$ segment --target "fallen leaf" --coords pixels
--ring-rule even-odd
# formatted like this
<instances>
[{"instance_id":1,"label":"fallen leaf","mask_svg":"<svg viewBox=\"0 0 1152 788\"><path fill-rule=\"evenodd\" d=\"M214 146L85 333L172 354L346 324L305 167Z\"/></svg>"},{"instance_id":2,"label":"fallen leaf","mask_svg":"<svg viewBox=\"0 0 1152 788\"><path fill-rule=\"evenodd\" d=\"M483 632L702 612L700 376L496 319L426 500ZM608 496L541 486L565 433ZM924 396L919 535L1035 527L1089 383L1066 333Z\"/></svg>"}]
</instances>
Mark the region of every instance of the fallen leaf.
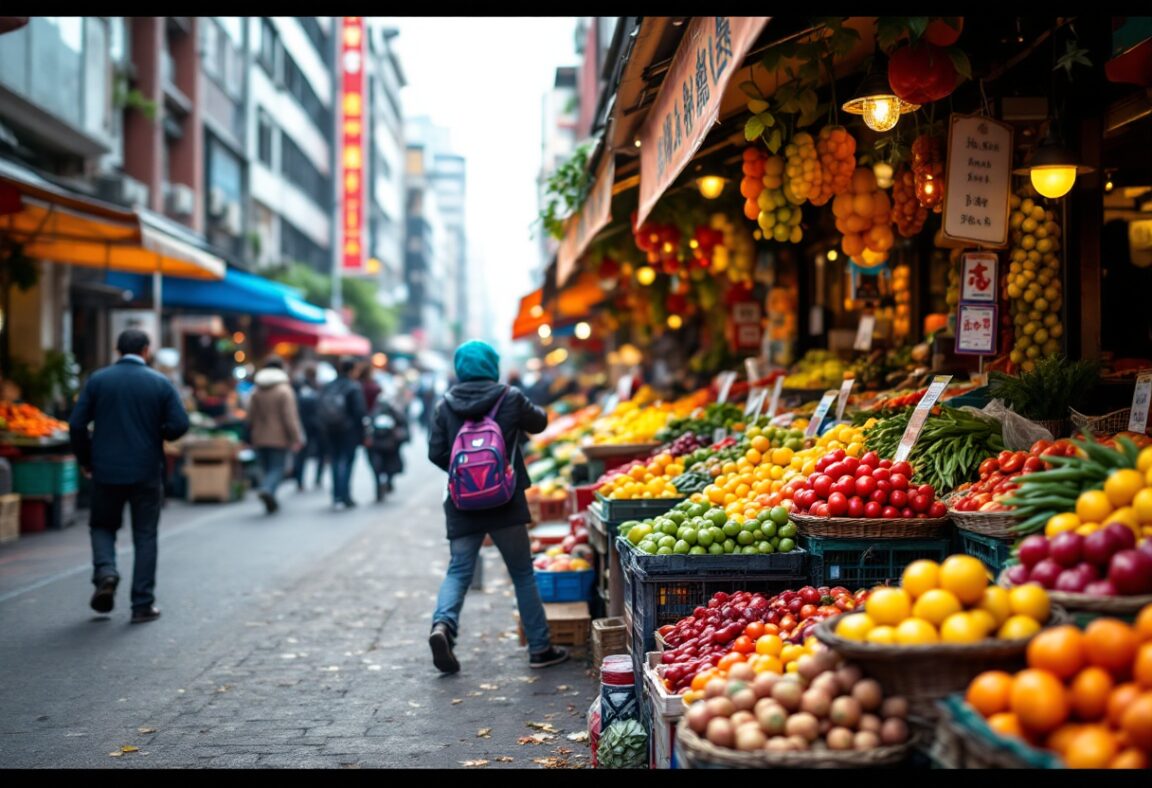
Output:
<instances>
[{"instance_id":1,"label":"fallen leaf","mask_svg":"<svg viewBox=\"0 0 1152 788\"><path fill-rule=\"evenodd\" d=\"M125 753L138 752L139 748L133 745L125 745L121 747L121 751Z\"/></svg>"},{"instance_id":2,"label":"fallen leaf","mask_svg":"<svg viewBox=\"0 0 1152 788\"><path fill-rule=\"evenodd\" d=\"M144 727L140 727L137 731L141 734L152 734L156 732L156 728Z\"/></svg>"},{"instance_id":3,"label":"fallen leaf","mask_svg":"<svg viewBox=\"0 0 1152 788\"><path fill-rule=\"evenodd\" d=\"M478 738L490 738L492 730L491 728L482 728L478 730L477 735Z\"/></svg>"},{"instance_id":4,"label":"fallen leaf","mask_svg":"<svg viewBox=\"0 0 1152 788\"><path fill-rule=\"evenodd\" d=\"M489 683L479 684L479 689L484 690L495 690L499 689L499 686L494 684Z\"/></svg>"},{"instance_id":5,"label":"fallen leaf","mask_svg":"<svg viewBox=\"0 0 1152 788\"><path fill-rule=\"evenodd\" d=\"M582 731L569 734L566 738L571 741L576 742L584 742L588 741L589 737L587 731Z\"/></svg>"},{"instance_id":6,"label":"fallen leaf","mask_svg":"<svg viewBox=\"0 0 1152 788\"><path fill-rule=\"evenodd\" d=\"M475 760L470 760L461 762L464 767L484 767L488 765L490 761L483 759L479 759Z\"/></svg>"},{"instance_id":7,"label":"fallen leaf","mask_svg":"<svg viewBox=\"0 0 1152 788\"><path fill-rule=\"evenodd\" d=\"M564 759L556 757L545 757L543 758L534 758L533 762L550 769L566 768L568 766L568 762Z\"/></svg>"},{"instance_id":8,"label":"fallen leaf","mask_svg":"<svg viewBox=\"0 0 1152 788\"><path fill-rule=\"evenodd\" d=\"M514 761L513 757L507 756L496 756L493 760L503 763L510 763Z\"/></svg>"},{"instance_id":9,"label":"fallen leaf","mask_svg":"<svg viewBox=\"0 0 1152 788\"><path fill-rule=\"evenodd\" d=\"M378 664L371 664L366 667L370 671L378 671L382 670L382 666Z\"/></svg>"},{"instance_id":10,"label":"fallen leaf","mask_svg":"<svg viewBox=\"0 0 1152 788\"><path fill-rule=\"evenodd\" d=\"M492 696L487 699L493 702L504 702L508 699L504 696Z\"/></svg>"},{"instance_id":11,"label":"fallen leaf","mask_svg":"<svg viewBox=\"0 0 1152 788\"><path fill-rule=\"evenodd\" d=\"M232 689L232 685L225 684L220 686L221 687L216 688L215 693L222 694L227 692Z\"/></svg>"},{"instance_id":12,"label":"fallen leaf","mask_svg":"<svg viewBox=\"0 0 1152 788\"><path fill-rule=\"evenodd\" d=\"M531 744L538 745L553 740L555 737L544 732L521 737L516 742L521 745Z\"/></svg>"},{"instance_id":13,"label":"fallen leaf","mask_svg":"<svg viewBox=\"0 0 1152 788\"><path fill-rule=\"evenodd\" d=\"M557 747L555 752L560 755L568 755L572 754L573 750L563 747Z\"/></svg>"},{"instance_id":14,"label":"fallen leaf","mask_svg":"<svg viewBox=\"0 0 1152 788\"><path fill-rule=\"evenodd\" d=\"M292 659L296 659L298 655L294 653L283 653L279 656L283 659L289 660Z\"/></svg>"},{"instance_id":15,"label":"fallen leaf","mask_svg":"<svg viewBox=\"0 0 1152 788\"><path fill-rule=\"evenodd\" d=\"M547 733L559 733L559 730L549 723L533 722L526 722L528 727L543 731Z\"/></svg>"},{"instance_id":16,"label":"fallen leaf","mask_svg":"<svg viewBox=\"0 0 1152 788\"><path fill-rule=\"evenodd\" d=\"M451 700L451 704L454 705L458 705L462 703L463 703L463 699L459 698L455 698Z\"/></svg>"},{"instance_id":17,"label":"fallen leaf","mask_svg":"<svg viewBox=\"0 0 1152 788\"><path fill-rule=\"evenodd\" d=\"M109 753L109 757L122 757L123 753L120 750Z\"/></svg>"},{"instance_id":18,"label":"fallen leaf","mask_svg":"<svg viewBox=\"0 0 1152 788\"><path fill-rule=\"evenodd\" d=\"M478 697L483 696L483 693L478 691L470 691L467 695L474 697Z\"/></svg>"}]
</instances>

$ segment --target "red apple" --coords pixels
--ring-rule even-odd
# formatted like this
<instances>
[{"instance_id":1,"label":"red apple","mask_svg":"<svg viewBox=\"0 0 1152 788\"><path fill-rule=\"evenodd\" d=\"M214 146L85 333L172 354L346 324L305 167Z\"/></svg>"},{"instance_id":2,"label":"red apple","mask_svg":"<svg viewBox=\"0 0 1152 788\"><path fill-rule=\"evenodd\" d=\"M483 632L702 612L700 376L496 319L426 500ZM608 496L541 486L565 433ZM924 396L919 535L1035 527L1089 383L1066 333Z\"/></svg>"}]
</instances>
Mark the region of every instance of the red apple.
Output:
<instances>
[{"instance_id":1,"label":"red apple","mask_svg":"<svg viewBox=\"0 0 1152 788\"><path fill-rule=\"evenodd\" d=\"M1060 564L1055 561L1051 558L1045 558L1038 563L1032 568L1030 576L1031 581L1037 582L1047 589L1053 589L1058 578L1063 569Z\"/></svg>"},{"instance_id":2,"label":"red apple","mask_svg":"<svg viewBox=\"0 0 1152 788\"><path fill-rule=\"evenodd\" d=\"M1144 552L1136 550L1123 550L1113 556L1109 567L1108 578L1113 584L1120 595L1139 595L1152 593L1152 557Z\"/></svg>"},{"instance_id":3,"label":"red apple","mask_svg":"<svg viewBox=\"0 0 1152 788\"><path fill-rule=\"evenodd\" d=\"M1089 583L1085 588L1083 592L1095 596L1117 596L1117 590L1110 580L1106 579L1102 579Z\"/></svg>"},{"instance_id":4,"label":"red apple","mask_svg":"<svg viewBox=\"0 0 1152 788\"><path fill-rule=\"evenodd\" d=\"M1106 524L1103 530L1112 533L1122 545L1121 549L1132 549L1136 547L1137 540L1135 535L1131 528L1122 523L1115 522Z\"/></svg>"},{"instance_id":5,"label":"red apple","mask_svg":"<svg viewBox=\"0 0 1152 788\"><path fill-rule=\"evenodd\" d=\"M1088 535L1084 540L1082 552L1084 559L1100 567L1107 567L1113 555L1124 548L1123 543L1117 533L1107 528L1103 528Z\"/></svg>"},{"instance_id":6,"label":"red apple","mask_svg":"<svg viewBox=\"0 0 1152 788\"><path fill-rule=\"evenodd\" d=\"M1016 564L1007 569L1006 577L1012 585L1022 585L1026 583L1030 580L1030 575L1029 568L1023 564Z\"/></svg>"},{"instance_id":7,"label":"red apple","mask_svg":"<svg viewBox=\"0 0 1152 788\"><path fill-rule=\"evenodd\" d=\"M1049 540L1041 534L1034 534L1025 538L1020 544L1018 551L1018 558L1024 566L1031 568L1049 555Z\"/></svg>"},{"instance_id":8,"label":"red apple","mask_svg":"<svg viewBox=\"0 0 1152 788\"><path fill-rule=\"evenodd\" d=\"M1070 531L1061 533L1051 539L1050 548L1050 558L1063 567L1068 568L1076 566L1081 561L1082 545L1085 537Z\"/></svg>"}]
</instances>

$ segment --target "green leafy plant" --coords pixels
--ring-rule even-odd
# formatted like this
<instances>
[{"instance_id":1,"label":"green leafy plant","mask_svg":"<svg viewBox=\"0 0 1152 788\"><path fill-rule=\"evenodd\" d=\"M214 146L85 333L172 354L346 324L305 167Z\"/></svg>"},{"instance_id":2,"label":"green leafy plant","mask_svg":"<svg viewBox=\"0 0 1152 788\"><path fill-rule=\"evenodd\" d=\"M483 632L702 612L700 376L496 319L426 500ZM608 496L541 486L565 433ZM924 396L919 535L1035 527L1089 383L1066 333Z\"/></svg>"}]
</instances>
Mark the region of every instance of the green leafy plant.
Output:
<instances>
[{"instance_id":1,"label":"green leafy plant","mask_svg":"<svg viewBox=\"0 0 1152 788\"><path fill-rule=\"evenodd\" d=\"M353 311L352 329L368 338L378 345L383 344L385 339L396 332L399 318L396 308L382 306L377 299L378 284L371 280L346 277L341 279L341 291L343 304ZM269 278L300 290L308 302L327 308L331 305L331 278L305 264L296 261L269 273Z\"/></svg>"},{"instance_id":2,"label":"green leafy plant","mask_svg":"<svg viewBox=\"0 0 1152 788\"><path fill-rule=\"evenodd\" d=\"M149 100L139 89L131 86L127 76L123 74L118 74L116 80L113 93L113 103L117 108L124 109L129 108L138 110L151 120L155 120L158 108L157 102Z\"/></svg>"},{"instance_id":3,"label":"green leafy plant","mask_svg":"<svg viewBox=\"0 0 1152 788\"><path fill-rule=\"evenodd\" d=\"M989 375L989 393L994 397L1001 399L1018 414L1033 420L1052 420L1069 418L1069 408L1080 404L1096 383L1101 369L1099 361L1085 360L1072 362L1061 356L1051 356L1037 360L1034 371L1022 373L1017 377L996 370Z\"/></svg>"},{"instance_id":4,"label":"green leafy plant","mask_svg":"<svg viewBox=\"0 0 1152 788\"><path fill-rule=\"evenodd\" d=\"M585 143L577 148L569 158L556 169L545 181L544 207L538 215L546 231L557 240L563 239L566 220L583 204L591 184L591 175L588 171L587 164L592 148L592 143Z\"/></svg>"},{"instance_id":5,"label":"green leafy plant","mask_svg":"<svg viewBox=\"0 0 1152 788\"><path fill-rule=\"evenodd\" d=\"M38 367L22 362L14 362L9 378L21 388L23 400L49 412L53 410L53 405L71 402L79 390L79 367L71 353L54 350L45 351L43 362Z\"/></svg>"}]
</instances>

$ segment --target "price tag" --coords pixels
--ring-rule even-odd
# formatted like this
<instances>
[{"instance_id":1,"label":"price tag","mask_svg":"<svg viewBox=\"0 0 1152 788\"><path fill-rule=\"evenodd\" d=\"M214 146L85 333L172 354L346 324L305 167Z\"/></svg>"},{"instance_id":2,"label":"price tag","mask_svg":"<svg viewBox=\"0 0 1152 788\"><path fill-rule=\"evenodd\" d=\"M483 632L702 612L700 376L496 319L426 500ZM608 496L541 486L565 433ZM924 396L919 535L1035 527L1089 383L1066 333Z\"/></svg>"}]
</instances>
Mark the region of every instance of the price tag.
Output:
<instances>
[{"instance_id":1,"label":"price tag","mask_svg":"<svg viewBox=\"0 0 1152 788\"><path fill-rule=\"evenodd\" d=\"M805 432L805 437L816 437L819 429L838 394L838 390L828 390L822 397Z\"/></svg>"},{"instance_id":2,"label":"price tag","mask_svg":"<svg viewBox=\"0 0 1152 788\"><path fill-rule=\"evenodd\" d=\"M958 308L955 349L956 354L991 355L995 354L998 324L998 304L985 305L961 303Z\"/></svg>"},{"instance_id":3,"label":"price tag","mask_svg":"<svg viewBox=\"0 0 1152 788\"><path fill-rule=\"evenodd\" d=\"M776 380L773 389L769 406L768 417L773 419L777 414L780 397L783 385L784 376L780 375Z\"/></svg>"},{"instance_id":4,"label":"price tag","mask_svg":"<svg viewBox=\"0 0 1152 788\"><path fill-rule=\"evenodd\" d=\"M951 375L936 376L924 395L914 410L908 425L895 453L894 460L898 462L907 460L932 408L935 404L952 379Z\"/></svg>"},{"instance_id":5,"label":"price tag","mask_svg":"<svg viewBox=\"0 0 1152 788\"><path fill-rule=\"evenodd\" d=\"M1131 409L1130 418L1128 426L1128 431L1142 434L1146 431L1148 419L1150 399L1152 399L1152 371L1143 371L1137 379Z\"/></svg>"},{"instance_id":6,"label":"price tag","mask_svg":"<svg viewBox=\"0 0 1152 788\"><path fill-rule=\"evenodd\" d=\"M870 351L872 347L876 320L875 316L871 314L865 314L860 319L858 329L853 348L858 351Z\"/></svg>"},{"instance_id":7,"label":"price tag","mask_svg":"<svg viewBox=\"0 0 1152 788\"><path fill-rule=\"evenodd\" d=\"M768 396L768 392L766 388L758 387L751 390L745 408L744 413L746 422L754 421L759 415Z\"/></svg>"},{"instance_id":8,"label":"price tag","mask_svg":"<svg viewBox=\"0 0 1152 788\"><path fill-rule=\"evenodd\" d=\"M737 377L737 373L733 371L720 373L717 378L719 389L717 400L718 404L723 404L727 402L731 388Z\"/></svg>"},{"instance_id":9,"label":"price tag","mask_svg":"<svg viewBox=\"0 0 1152 788\"><path fill-rule=\"evenodd\" d=\"M633 375L628 375L618 380L617 393L620 401L629 401L632 397Z\"/></svg>"},{"instance_id":10,"label":"price tag","mask_svg":"<svg viewBox=\"0 0 1152 788\"><path fill-rule=\"evenodd\" d=\"M610 415L615 411L619 404L620 399L618 395L615 393L606 398L602 413L605 415Z\"/></svg>"},{"instance_id":11,"label":"price tag","mask_svg":"<svg viewBox=\"0 0 1152 788\"><path fill-rule=\"evenodd\" d=\"M750 384L761 379L762 375L760 369L759 359L755 357L750 357L745 359L745 368L748 381Z\"/></svg>"},{"instance_id":12,"label":"price tag","mask_svg":"<svg viewBox=\"0 0 1152 788\"><path fill-rule=\"evenodd\" d=\"M845 408L851 391L854 384L854 378L850 378L843 381L839 394L837 405L836 419L838 421L842 420Z\"/></svg>"},{"instance_id":13,"label":"price tag","mask_svg":"<svg viewBox=\"0 0 1152 788\"><path fill-rule=\"evenodd\" d=\"M719 443L726 438L728 434L726 428L715 428L713 433L712 440L713 444Z\"/></svg>"}]
</instances>

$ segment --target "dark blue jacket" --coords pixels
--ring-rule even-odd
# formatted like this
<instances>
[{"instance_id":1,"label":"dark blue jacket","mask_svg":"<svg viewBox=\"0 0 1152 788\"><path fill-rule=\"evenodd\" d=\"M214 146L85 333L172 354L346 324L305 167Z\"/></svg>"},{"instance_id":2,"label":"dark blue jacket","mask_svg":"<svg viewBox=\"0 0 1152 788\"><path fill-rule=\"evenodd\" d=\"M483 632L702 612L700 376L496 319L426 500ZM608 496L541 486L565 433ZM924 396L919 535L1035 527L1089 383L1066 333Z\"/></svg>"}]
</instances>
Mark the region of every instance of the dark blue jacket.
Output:
<instances>
[{"instance_id":1,"label":"dark blue jacket","mask_svg":"<svg viewBox=\"0 0 1152 788\"><path fill-rule=\"evenodd\" d=\"M189 429L189 420L176 389L164 376L136 360L126 358L93 374L85 385L70 419L70 432L73 449L82 468L91 469L93 481L102 484L129 484L158 482L162 479L164 463L163 442L179 439ZM92 421L95 426L90 436L88 426Z\"/></svg>"}]
</instances>

